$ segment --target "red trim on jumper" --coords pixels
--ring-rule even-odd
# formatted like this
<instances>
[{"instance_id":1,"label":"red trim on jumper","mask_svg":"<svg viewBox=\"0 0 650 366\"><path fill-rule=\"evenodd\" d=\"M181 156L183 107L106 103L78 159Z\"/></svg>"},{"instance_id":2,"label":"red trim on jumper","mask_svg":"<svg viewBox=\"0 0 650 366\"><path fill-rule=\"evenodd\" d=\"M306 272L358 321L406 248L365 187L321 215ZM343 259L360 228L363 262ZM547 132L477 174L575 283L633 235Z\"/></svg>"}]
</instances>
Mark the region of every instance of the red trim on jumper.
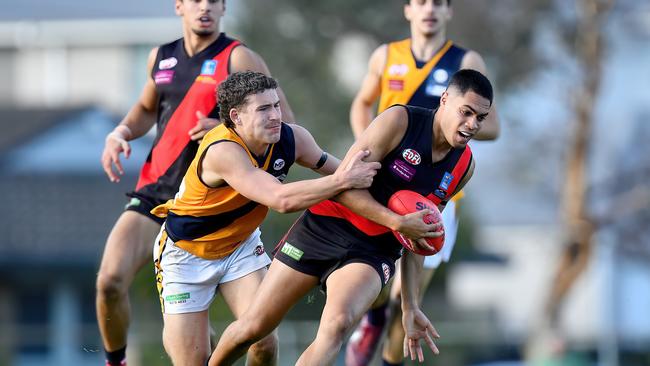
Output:
<instances>
[{"instance_id":1,"label":"red trim on jumper","mask_svg":"<svg viewBox=\"0 0 650 366\"><path fill-rule=\"evenodd\" d=\"M212 77L218 84L208 84L214 91L206 93L206 84L196 79L172 115L160 139L151 152L151 160L146 162L142 167L139 179L136 187L136 191L149 184L156 182L159 177L163 176L174 163L190 141L189 130L196 126L196 112L200 111L207 116L213 109L217 102L216 97L216 88L220 82L226 79L228 75L228 67L230 55L234 47L240 44L237 40L233 42L212 59L217 61L215 73Z\"/></svg>"},{"instance_id":2,"label":"red trim on jumper","mask_svg":"<svg viewBox=\"0 0 650 366\"><path fill-rule=\"evenodd\" d=\"M356 214L346 207L336 202L325 200L309 208L309 211L317 215L340 218L349 222L358 229L369 236L376 236L392 231L388 228Z\"/></svg>"}]
</instances>

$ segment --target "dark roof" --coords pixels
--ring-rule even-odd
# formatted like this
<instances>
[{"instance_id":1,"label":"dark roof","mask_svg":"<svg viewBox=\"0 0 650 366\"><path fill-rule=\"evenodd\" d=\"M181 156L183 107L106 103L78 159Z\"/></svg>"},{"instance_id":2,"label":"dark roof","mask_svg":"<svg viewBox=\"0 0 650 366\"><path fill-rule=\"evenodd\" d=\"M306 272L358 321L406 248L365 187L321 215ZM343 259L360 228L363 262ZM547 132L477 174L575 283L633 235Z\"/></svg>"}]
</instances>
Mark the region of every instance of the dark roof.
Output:
<instances>
[{"instance_id":1,"label":"dark roof","mask_svg":"<svg viewBox=\"0 0 650 366\"><path fill-rule=\"evenodd\" d=\"M0 138L0 154L12 148L23 144L33 137L56 125L88 110L91 107L53 108L38 108L22 109L0 106Z\"/></svg>"},{"instance_id":2,"label":"dark roof","mask_svg":"<svg viewBox=\"0 0 650 366\"><path fill-rule=\"evenodd\" d=\"M124 192L133 189L136 177L124 178L120 184L112 184L104 176L69 176L40 175L36 176L0 176L0 189L3 193L3 214L0 223L0 267L15 266L21 268L28 266L49 267L76 266L85 268L96 267L101 256L106 238L111 228L127 201Z\"/></svg>"}]
</instances>

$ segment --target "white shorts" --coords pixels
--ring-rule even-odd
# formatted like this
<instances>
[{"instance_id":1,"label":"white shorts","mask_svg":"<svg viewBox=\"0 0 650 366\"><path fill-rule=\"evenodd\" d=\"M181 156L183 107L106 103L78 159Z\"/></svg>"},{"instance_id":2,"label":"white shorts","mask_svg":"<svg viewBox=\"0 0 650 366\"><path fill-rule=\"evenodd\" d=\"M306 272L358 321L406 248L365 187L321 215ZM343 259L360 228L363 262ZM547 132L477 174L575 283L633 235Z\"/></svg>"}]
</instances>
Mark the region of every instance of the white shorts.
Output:
<instances>
[{"instance_id":1,"label":"white shorts","mask_svg":"<svg viewBox=\"0 0 650 366\"><path fill-rule=\"evenodd\" d=\"M456 239L458 227L458 219L456 215L456 205L454 201L449 201L442 213L442 217L445 233L445 241L442 250L434 255L425 257L423 267L430 269L435 269L443 262L448 262L450 258Z\"/></svg>"},{"instance_id":2,"label":"white shorts","mask_svg":"<svg viewBox=\"0 0 650 366\"><path fill-rule=\"evenodd\" d=\"M233 253L226 257L215 260L208 260L194 255L176 246L172 240L167 238L161 253L160 243L163 227L154 244L154 259L157 285L161 304L162 312L168 314L189 313L203 311L208 309L217 292L219 284L235 280L268 266L271 262L263 247L260 237L259 227L246 239L239 246Z\"/></svg>"}]
</instances>

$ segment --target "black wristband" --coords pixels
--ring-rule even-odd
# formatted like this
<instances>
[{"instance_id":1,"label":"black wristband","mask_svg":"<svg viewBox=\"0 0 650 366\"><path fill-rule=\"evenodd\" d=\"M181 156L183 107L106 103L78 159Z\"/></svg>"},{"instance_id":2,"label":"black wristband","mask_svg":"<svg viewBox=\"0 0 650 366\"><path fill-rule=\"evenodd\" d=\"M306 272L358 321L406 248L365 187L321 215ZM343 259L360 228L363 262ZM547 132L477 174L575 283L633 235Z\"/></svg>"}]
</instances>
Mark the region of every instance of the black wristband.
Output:
<instances>
[{"instance_id":1,"label":"black wristband","mask_svg":"<svg viewBox=\"0 0 650 366\"><path fill-rule=\"evenodd\" d=\"M322 168L328 158L328 153L323 151L323 152L319 160L316 164L314 169L317 169L315 170Z\"/></svg>"}]
</instances>

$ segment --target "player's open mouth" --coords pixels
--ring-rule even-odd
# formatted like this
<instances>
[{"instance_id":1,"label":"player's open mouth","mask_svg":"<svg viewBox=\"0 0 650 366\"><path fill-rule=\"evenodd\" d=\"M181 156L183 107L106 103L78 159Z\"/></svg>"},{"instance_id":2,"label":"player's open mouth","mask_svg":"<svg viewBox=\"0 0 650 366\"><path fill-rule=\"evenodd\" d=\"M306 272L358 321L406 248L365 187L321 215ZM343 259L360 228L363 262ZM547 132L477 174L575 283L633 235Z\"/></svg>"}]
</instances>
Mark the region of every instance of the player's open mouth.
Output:
<instances>
[{"instance_id":1,"label":"player's open mouth","mask_svg":"<svg viewBox=\"0 0 650 366\"><path fill-rule=\"evenodd\" d=\"M199 20L202 24L203 25L210 25L212 22L212 18L208 16L203 16L199 18Z\"/></svg>"},{"instance_id":2,"label":"player's open mouth","mask_svg":"<svg viewBox=\"0 0 650 366\"><path fill-rule=\"evenodd\" d=\"M473 134L466 132L462 131L458 131L458 135L460 136L464 143L466 143L470 141L473 136Z\"/></svg>"}]
</instances>

